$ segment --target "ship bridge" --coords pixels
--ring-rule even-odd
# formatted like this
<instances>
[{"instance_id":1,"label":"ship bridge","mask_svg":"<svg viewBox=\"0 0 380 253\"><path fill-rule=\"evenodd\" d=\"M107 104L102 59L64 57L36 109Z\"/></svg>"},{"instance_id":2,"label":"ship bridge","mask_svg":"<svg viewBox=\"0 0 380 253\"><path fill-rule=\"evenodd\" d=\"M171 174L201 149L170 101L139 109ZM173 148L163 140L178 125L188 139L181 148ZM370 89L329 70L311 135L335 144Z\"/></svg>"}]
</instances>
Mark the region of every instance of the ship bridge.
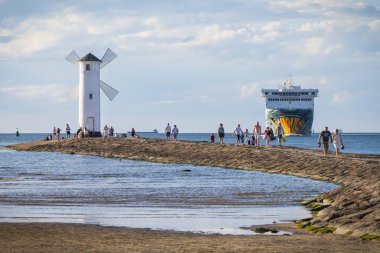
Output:
<instances>
[{"instance_id":1,"label":"ship bridge","mask_svg":"<svg viewBox=\"0 0 380 253\"><path fill-rule=\"evenodd\" d=\"M277 89L262 89L262 94L266 99L266 109L286 109L290 110L295 109L314 109L314 98L318 96L319 89L303 89L299 86L293 86L289 87L284 87Z\"/></svg>"}]
</instances>

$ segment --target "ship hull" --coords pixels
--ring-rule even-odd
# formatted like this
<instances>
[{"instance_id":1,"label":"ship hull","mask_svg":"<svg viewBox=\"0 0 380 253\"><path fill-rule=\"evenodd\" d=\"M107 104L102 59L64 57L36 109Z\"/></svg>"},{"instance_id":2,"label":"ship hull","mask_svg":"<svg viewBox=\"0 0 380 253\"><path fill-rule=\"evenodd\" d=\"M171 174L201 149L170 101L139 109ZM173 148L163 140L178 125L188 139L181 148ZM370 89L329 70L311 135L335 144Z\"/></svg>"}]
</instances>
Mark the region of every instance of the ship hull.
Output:
<instances>
[{"instance_id":1,"label":"ship hull","mask_svg":"<svg viewBox=\"0 0 380 253\"><path fill-rule=\"evenodd\" d=\"M292 110L280 109L266 109L266 119L267 125L273 129L275 129L279 122L283 127L285 136L290 134L299 135L310 135L312 127L313 121L313 117L314 113L312 109L296 109Z\"/></svg>"}]
</instances>

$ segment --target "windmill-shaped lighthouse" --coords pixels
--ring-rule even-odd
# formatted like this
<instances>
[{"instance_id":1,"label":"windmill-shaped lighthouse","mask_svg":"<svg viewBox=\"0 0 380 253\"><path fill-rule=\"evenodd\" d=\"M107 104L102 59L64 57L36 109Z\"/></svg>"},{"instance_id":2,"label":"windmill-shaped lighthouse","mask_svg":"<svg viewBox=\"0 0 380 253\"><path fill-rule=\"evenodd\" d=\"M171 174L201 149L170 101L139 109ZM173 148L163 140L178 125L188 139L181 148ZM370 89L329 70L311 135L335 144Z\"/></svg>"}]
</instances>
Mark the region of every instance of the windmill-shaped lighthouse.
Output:
<instances>
[{"instance_id":1,"label":"windmill-shaped lighthouse","mask_svg":"<svg viewBox=\"0 0 380 253\"><path fill-rule=\"evenodd\" d=\"M112 87L100 80L100 70L118 56L111 50L108 48L101 60L92 54L90 53L81 58L76 53L74 50L65 58L70 62L79 65L79 126L89 131L91 136L101 136L100 111L100 87L111 102L115 98L118 93L118 91Z\"/></svg>"}]
</instances>

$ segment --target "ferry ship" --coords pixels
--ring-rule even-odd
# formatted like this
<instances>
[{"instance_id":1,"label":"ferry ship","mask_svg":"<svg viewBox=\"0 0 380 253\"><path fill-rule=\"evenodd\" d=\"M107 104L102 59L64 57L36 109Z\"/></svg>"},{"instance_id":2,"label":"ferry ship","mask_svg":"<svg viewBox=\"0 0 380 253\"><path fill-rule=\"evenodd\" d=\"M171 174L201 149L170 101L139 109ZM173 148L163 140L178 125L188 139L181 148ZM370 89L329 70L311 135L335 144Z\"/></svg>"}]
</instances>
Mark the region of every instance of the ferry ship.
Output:
<instances>
[{"instance_id":1,"label":"ferry ship","mask_svg":"<svg viewBox=\"0 0 380 253\"><path fill-rule=\"evenodd\" d=\"M314 98L318 96L319 89L302 89L301 86L296 86L292 84L292 80L290 79L277 89L262 89L262 94L266 99L266 122L268 126L275 130L277 125L281 123L285 135L299 135L306 136L311 134L314 112Z\"/></svg>"}]
</instances>

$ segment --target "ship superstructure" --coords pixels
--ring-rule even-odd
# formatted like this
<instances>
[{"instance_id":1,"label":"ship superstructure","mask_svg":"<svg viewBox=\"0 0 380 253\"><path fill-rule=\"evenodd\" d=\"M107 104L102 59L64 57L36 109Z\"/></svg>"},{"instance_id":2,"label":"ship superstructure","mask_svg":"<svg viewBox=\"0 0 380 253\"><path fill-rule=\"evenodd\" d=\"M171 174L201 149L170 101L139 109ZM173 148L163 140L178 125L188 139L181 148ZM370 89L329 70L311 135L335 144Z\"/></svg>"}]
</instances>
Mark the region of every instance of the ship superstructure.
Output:
<instances>
[{"instance_id":1,"label":"ship superstructure","mask_svg":"<svg viewBox=\"0 0 380 253\"><path fill-rule=\"evenodd\" d=\"M279 89L262 89L262 94L266 99L266 124L274 130L280 122L283 127L285 135L310 135L312 127L314 112L314 98L318 96L319 89L302 89L301 86L296 86L292 84L292 80L290 79L282 85Z\"/></svg>"}]
</instances>

